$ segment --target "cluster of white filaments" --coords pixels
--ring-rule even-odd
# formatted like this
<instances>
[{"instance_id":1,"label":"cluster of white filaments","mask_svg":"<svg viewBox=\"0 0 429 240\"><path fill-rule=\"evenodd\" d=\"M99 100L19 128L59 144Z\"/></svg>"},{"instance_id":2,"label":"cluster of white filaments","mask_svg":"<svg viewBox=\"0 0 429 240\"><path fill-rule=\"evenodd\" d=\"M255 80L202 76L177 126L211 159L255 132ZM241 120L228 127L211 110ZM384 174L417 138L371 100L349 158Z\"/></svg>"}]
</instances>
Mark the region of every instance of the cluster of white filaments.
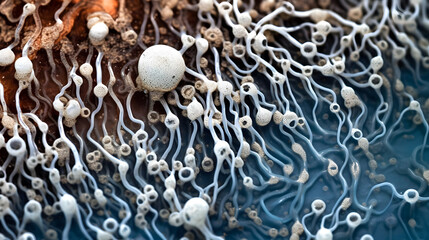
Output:
<instances>
[{"instance_id":1,"label":"cluster of white filaments","mask_svg":"<svg viewBox=\"0 0 429 240\"><path fill-rule=\"evenodd\" d=\"M392 216L384 220L387 227L393 229L399 220L410 238L419 236L414 227L421 222L413 219L407 226L400 217L403 207L428 202L429 164L424 161L427 151L429 105L428 82L422 77L429 67L428 1L412 0L406 2L381 0L345 1L342 14L326 6L301 10L288 1L263 0L258 7L253 0L145 1L144 15L139 32L133 29L124 1L119 1L119 14L117 19L104 12L91 13L86 19L88 40L77 47L67 40L56 41L64 27L60 15L73 4L71 0L65 0L55 14L55 25L42 27L38 10L51 2L47 0L26 3L18 20L0 10L9 22L17 22L13 43L0 50L0 72L13 66L14 78L4 81L19 81L12 111L6 99L4 88L0 83L1 119L0 149L5 158L0 161L0 239L35 239L41 232L46 239L67 239L74 235L89 239L126 239L141 236L145 239L227 239L230 233L257 239L276 238L330 240L334 237L367 240L373 239L369 225L371 218L399 208L399 218ZM119 40L139 56L121 62L114 59L108 48L114 34L120 34ZM394 148L414 129L419 132L405 165ZM31 48L40 37L39 47L46 52L50 71L44 75L30 55ZM396 180L383 174L398 168L401 176L419 183L409 186L393 184ZM31 16L37 25L30 35L20 39L25 23ZM48 80L59 89L51 99L40 86ZM28 112L22 109L21 102L24 95L28 96L36 107ZM160 38L167 29L175 39L180 39L180 47ZM66 74L66 82L59 80L59 72ZM52 112L41 118L40 110ZM61 217L62 226L51 221ZM7 7L12 1L5 1L0 6ZM145 42L145 35L155 35ZM186 18L196 18L191 24ZM354 231L360 227L368 231ZM17 52L22 41L22 52Z\"/></svg>"}]
</instances>

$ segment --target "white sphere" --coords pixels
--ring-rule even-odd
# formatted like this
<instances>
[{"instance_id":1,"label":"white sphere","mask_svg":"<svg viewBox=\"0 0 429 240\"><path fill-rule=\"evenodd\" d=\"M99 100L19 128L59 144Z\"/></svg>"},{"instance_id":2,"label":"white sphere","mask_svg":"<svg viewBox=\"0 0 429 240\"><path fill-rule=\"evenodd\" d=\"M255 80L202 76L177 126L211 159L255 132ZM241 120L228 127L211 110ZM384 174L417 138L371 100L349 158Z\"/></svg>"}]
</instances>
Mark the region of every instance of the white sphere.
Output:
<instances>
[{"instance_id":1,"label":"white sphere","mask_svg":"<svg viewBox=\"0 0 429 240\"><path fill-rule=\"evenodd\" d=\"M64 194L60 199L59 203L62 211L66 216L74 215L77 211L77 204L76 200L73 196L68 194Z\"/></svg>"},{"instance_id":2,"label":"white sphere","mask_svg":"<svg viewBox=\"0 0 429 240\"><path fill-rule=\"evenodd\" d=\"M74 83L75 83L76 86L81 86L83 84L83 80L82 77L75 75L77 76L75 76L72 78Z\"/></svg>"},{"instance_id":3,"label":"white sphere","mask_svg":"<svg viewBox=\"0 0 429 240\"><path fill-rule=\"evenodd\" d=\"M98 83L94 88L93 91L95 96L101 98L105 97L106 96L108 92L108 88L103 84L102 83Z\"/></svg>"},{"instance_id":4,"label":"white sphere","mask_svg":"<svg viewBox=\"0 0 429 240\"><path fill-rule=\"evenodd\" d=\"M237 38L242 38L246 37L248 32L247 32L246 28L242 25L235 25L232 27L233 35Z\"/></svg>"},{"instance_id":5,"label":"white sphere","mask_svg":"<svg viewBox=\"0 0 429 240\"><path fill-rule=\"evenodd\" d=\"M355 90L354 92L353 88L346 86L345 86L341 89L341 93L340 91L342 97L345 99L347 99L355 95Z\"/></svg>"},{"instance_id":6,"label":"white sphere","mask_svg":"<svg viewBox=\"0 0 429 240\"><path fill-rule=\"evenodd\" d=\"M316 30L321 33L325 35L325 34L329 34L332 29L332 27L330 23L324 20L323 20L319 22L315 25Z\"/></svg>"},{"instance_id":7,"label":"white sphere","mask_svg":"<svg viewBox=\"0 0 429 240\"><path fill-rule=\"evenodd\" d=\"M26 203L24 209L26 215L27 213L27 217L34 219L34 217L40 216L41 212L42 212L42 208L40 203L34 200L31 200Z\"/></svg>"},{"instance_id":8,"label":"white sphere","mask_svg":"<svg viewBox=\"0 0 429 240\"><path fill-rule=\"evenodd\" d=\"M184 60L179 51L169 46L158 44L160 45L155 45L148 48L144 51L139 60L138 66L138 70L141 83L144 88L150 91L154 91L167 92L173 90L183 78L186 67Z\"/></svg>"},{"instance_id":9,"label":"white sphere","mask_svg":"<svg viewBox=\"0 0 429 240\"><path fill-rule=\"evenodd\" d=\"M194 45L195 41L196 41L194 37L191 36L186 34L182 34L181 39L183 46L187 48L192 47L190 46Z\"/></svg>"},{"instance_id":10,"label":"white sphere","mask_svg":"<svg viewBox=\"0 0 429 240\"><path fill-rule=\"evenodd\" d=\"M339 107L338 103L333 103L331 104L330 105L330 111L333 113L338 113L340 110L340 105Z\"/></svg>"},{"instance_id":11,"label":"white sphere","mask_svg":"<svg viewBox=\"0 0 429 240\"><path fill-rule=\"evenodd\" d=\"M256 117L256 123L260 126L265 126L269 124L272 118L272 112L267 109L260 107L257 112Z\"/></svg>"},{"instance_id":12,"label":"white sphere","mask_svg":"<svg viewBox=\"0 0 429 240\"><path fill-rule=\"evenodd\" d=\"M161 169L160 170L159 162L157 161L149 161L147 167L148 169L148 173L151 175L155 175L159 173Z\"/></svg>"},{"instance_id":13,"label":"white sphere","mask_svg":"<svg viewBox=\"0 0 429 240\"><path fill-rule=\"evenodd\" d=\"M241 89L241 93L245 95L250 95L254 97L256 97L258 93L258 91L254 83L246 83L242 85L240 91Z\"/></svg>"},{"instance_id":14,"label":"white sphere","mask_svg":"<svg viewBox=\"0 0 429 240\"><path fill-rule=\"evenodd\" d=\"M420 108L420 103L418 101L414 100L412 100L409 105L409 108L412 110L418 111Z\"/></svg>"},{"instance_id":15,"label":"white sphere","mask_svg":"<svg viewBox=\"0 0 429 240\"><path fill-rule=\"evenodd\" d=\"M86 63L82 64L79 68L80 73L84 76L86 77L91 76L91 75L93 72L93 67L89 64L91 63Z\"/></svg>"},{"instance_id":16,"label":"white sphere","mask_svg":"<svg viewBox=\"0 0 429 240\"><path fill-rule=\"evenodd\" d=\"M231 152L231 149L229 145L226 141L221 140L217 142L214 147L214 152L218 160L222 160L226 159Z\"/></svg>"},{"instance_id":17,"label":"white sphere","mask_svg":"<svg viewBox=\"0 0 429 240\"><path fill-rule=\"evenodd\" d=\"M54 168L55 169L50 170L49 179L50 180L52 184L58 184L60 181L60 175L58 170Z\"/></svg>"},{"instance_id":18,"label":"white sphere","mask_svg":"<svg viewBox=\"0 0 429 240\"><path fill-rule=\"evenodd\" d=\"M187 115L189 119L193 121L204 114L204 109L201 103L195 99L187 106L186 111L187 109Z\"/></svg>"},{"instance_id":19,"label":"white sphere","mask_svg":"<svg viewBox=\"0 0 429 240\"><path fill-rule=\"evenodd\" d=\"M252 45L253 49L257 52L255 53L261 53L265 51L267 43L267 39L266 36L260 33L254 37L254 43Z\"/></svg>"},{"instance_id":20,"label":"white sphere","mask_svg":"<svg viewBox=\"0 0 429 240\"><path fill-rule=\"evenodd\" d=\"M240 157L245 158L246 158L250 155L251 147L250 149L250 144L248 142L244 141L243 143L242 141L242 151Z\"/></svg>"},{"instance_id":21,"label":"white sphere","mask_svg":"<svg viewBox=\"0 0 429 240\"><path fill-rule=\"evenodd\" d=\"M182 225L183 224L183 220L180 214L181 213L175 212L174 212L170 214L169 217L168 221L171 226L178 227Z\"/></svg>"},{"instance_id":22,"label":"white sphere","mask_svg":"<svg viewBox=\"0 0 429 240\"><path fill-rule=\"evenodd\" d=\"M127 239L128 237L131 233L131 229L128 225L122 224L119 227L119 233L123 239Z\"/></svg>"},{"instance_id":23,"label":"white sphere","mask_svg":"<svg viewBox=\"0 0 429 240\"><path fill-rule=\"evenodd\" d=\"M12 64L15 59L15 55L13 51L9 48L5 48L0 50L0 66L6 66Z\"/></svg>"},{"instance_id":24,"label":"white sphere","mask_svg":"<svg viewBox=\"0 0 429 240\"><path fill-rule=\"evenodd\" d=\"M290 128L295 128L297 124L298 120L298 117L295 112L290 111L286 111L286 112L283 117L283 124Z\"/></svg>"},{"instance_id":25,"label":"white sphere","mask_svg":"<svg viewBox=\"0 0 429 240\"><path fill-rule=\"evenodd\" d=\"M219 82L218 83L218 88L219 92L226 96L231 95L233 91L233 85L228 81L221 81Z\"/></svg>"},{"instance_id":26,"label":"white sphere","mask_svg":"<svg viewBox=\"0 0 429 240\"><path fill-rule=\"evenodd\" d=\"M36 9L36 6L35 5L31 3L28 3L24 5L23 10L23 15L27 16L34 13Z\"/></svg>"},{"instance_id":27,"label":"white sphere","mask_svg":"<svg viewBox=\"0 0 429 240\"><path fill-rule=\"evenodd\" d=\"M384 62L382 57L381 56L377 56L371 59L371 67L374 71L375 72L379 71L383 66Z\"/></svg>"},{"instance_id":28,"label":"white sphere","mask_svg":"<svg viewBox=\"0 0 429 240\"><path fill-rule=\"evenodd\" d=\"M323 227L320 229L319 229L316 235L316 240L331 240L333 239L333 235L331 231L330 230Z\"/></svg>"},{"instance_id":29,"label":"white sphere","mask_svg":"<svg viewBox=\"0 0 429 240\"><path fill-rule=\"evenodd\" d=\"M23 74L21 75L30 74L33 70L33 65L31 61L28 57L19 57L15 62L15 69L17 74Z\"/></svg>"},{"instance_id":30,"label":"white sphere","mask_svg":"<svg viewBox=\"0 0 429 240\"><path fill-rule=\"evenodd\" d=\"M108 35L109 31L109 29L107 25L103 22L98 22L91 27L89 33L89 38L92 44L97 45L101 44L104 40L107 35Z\"/></svg>"},{"instance_id":31,"label":"white sphere","mask_svg":"<svg viewBox=\"0 0 429 240\"><path fill-rule=\"evenodd\" d=\"M239 24L245 27L249 27L251 25L252 21L252 19L250 14L247 10L246 12L241 13L237 16L237 20Z\"/></svg>"},{"instance_id":32,"label":"white sphere","mask_svg":"<svg viewBox=\"0 0 429 240\"><path fill-rule=\"evenodd\" d=\"M226 2L221 2L221 3L217 5L218 11L221 16L227 16L231 13L233 8L231 4L232 3Z\"/></svg>"},{"instance_id":33,"label":"white sphere","mask_svg":"<svg viewBox=\"0 0 429 240\"><path fill-rule=\"evenodd\" d=\"M73 99L69 101L68 101L64 114L67 118L74 119L76 119L79 115L80 117L81 112L81 108L79 102Z\"/></svg>"},{"instance_id":34,"label":"white sphere","mask_svg":"<svg viewBox=\"0 0 429 240\"><path fill-rule=\"evenodd\" d=\"M123 174L125 175L129 168L129 166L127 162L123 161L121 161L118 166L118 169L119 173Z\"/></svg>"},{"instance_id":35,"label":"white sphere","mask_svg":"<svg viewBox=\"0 0 429 240\"><path fill-rule=\"evenodd\" d=\"M201 198L191 198L186 202L184 207L181 212L182 218L184 222L192 226L197 227L203 226L204 224L209 211L209 206L207 202Z\"/></svg>"},{"instance_id":36,"label":"white sphere","mask_svg":"<svg viewBox=\"0 0 429 240\"><path fill-rule=\"evenodd\" d=\"M203 38L198 38L196 41L196 43L197 51L201 53L202 54L203 54L208 50L209 46L209 44L207 40Z\"/></svg>"},{"instance_id":37,"label":"white sphere","mask_svg":"<svg viewBox=\"0 0 429 240\"><path fill-rule=\"evenodd\" d=\"M244 177L243 180L243 185L250 189L252 189L254 187L253 180L251 177Z\"/></svg>"},{"instance_id":38,"label":"white sphere","mask_svg":"<svg viewBox=\"0 0 429 240\"><path fill-rule=\"evenodd\" d=\"M214 6L213 0L200 0L198 4L199 9L204 12L211 12L209 11L213 10Z\"/></svg>"}]
</instances>

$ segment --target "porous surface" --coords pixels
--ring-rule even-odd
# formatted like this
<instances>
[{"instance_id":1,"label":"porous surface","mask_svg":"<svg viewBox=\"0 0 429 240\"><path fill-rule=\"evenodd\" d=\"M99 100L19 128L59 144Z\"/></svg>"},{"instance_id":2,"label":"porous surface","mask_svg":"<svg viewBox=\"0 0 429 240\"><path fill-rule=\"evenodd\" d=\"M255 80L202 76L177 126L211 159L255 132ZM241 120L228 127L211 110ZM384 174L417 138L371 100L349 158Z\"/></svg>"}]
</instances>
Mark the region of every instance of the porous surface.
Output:
<instances>
[{"instance_id":1,"label":"porous surface","mask_svg":"<svg viewBox=\"0 0 429 240\"><path fill-rule=\"evenodd\" d=\"M156 91L167 92L173 90L178 85L182 78L183 78L186 66L183 58L179 51L169 46L159 44L147 48L140 57L138 65L138 70L141 85L146 89L150 91Z\"/></svg>"}]
</instances>

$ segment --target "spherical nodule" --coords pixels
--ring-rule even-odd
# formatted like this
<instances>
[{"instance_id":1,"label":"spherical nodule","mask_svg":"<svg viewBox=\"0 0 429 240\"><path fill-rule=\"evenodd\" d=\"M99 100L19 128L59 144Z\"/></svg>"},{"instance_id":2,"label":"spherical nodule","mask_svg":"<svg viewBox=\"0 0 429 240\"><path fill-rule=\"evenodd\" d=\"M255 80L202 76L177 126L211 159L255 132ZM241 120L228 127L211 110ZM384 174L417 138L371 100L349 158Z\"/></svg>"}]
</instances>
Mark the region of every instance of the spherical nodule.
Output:
<instances>
[{"instance_id":1,"label":"spherical nodule","mask_svg":"<svg viewBox=\"0 0 429 240\"><path fill-rule=\"evenodd\" d=\"M207 202L201 198L195 197L197 198L192 198L187 201L184 206L184 207L181 212L182 217L184 222L192 226L197 227L204 225L206 217L207 217L209 210L209 206Z\"/></svg>"},{"instance_id":2,"label":"spherical nodule","mask_svg":"<svg viewBox=\"0 0 429 240\"><path fill-rule=\"evenodd\" d=\"M154 91L167 92L172 90L176 87L183 77L186 68L184 60L179 51L169 46L159 44L147 48L140 57L138 65L139 78L143 87L144 88L150 91Z\"/></svg>"},{"instance_id":3,"label":"spherical nodule","mask_svg":"<svg viewBox=\"0 0 429 240\"><path fill-rule=\"evenodd\" d=\"M33 65L31 61L28 57L19 57L15 62L15 69L17 74L22 74L22 75L26 74L30 74L33 70Z\"/></svg>"},{"instance_id":4,"label":"spherical nodule","mask_svg":"<svg viewBox=\"0 0 429 240\"><path fill-rule=\"evenodd\" d=\"M12 64L15 59L15 55L13 51L9 48L5 48L0 50L0 66L7 66L11 64Z\"/></svg>"},{"instance_id":5,"label":"spherical nodule","mask_svg":"<svg viewBox=\"0 0 429 240\"><path fill-rule=\"evenodd\" d=\"M60 207L62 211L65 215L71 215L76 213L77 209L77 205L76 201L74 197L68 194L64 194L60 199Z\"/></svg>"},{"instance_id":6,"label":"spherical nodule","mask_svg":"<svg viewBox=\"0 0 429 240\"><path fill-rule=\"evenodd\" d=\"M66 107L65 112L66 117L67 117L71 119L76 119L79 115L80 117L81 111L81 107L78 101L77 101L73 99L68 102Z\"/></svg>"},{"instance_id":7,"label":"spherical nodule","mask_svg":"<svg viewBox=\"0 0 429 240\"><path fill-rule=\"evenodd\" d=\"M333 239L333 235L331 231L328 229L321 227L323 228L319 229L316 235L316 240L331 240Z\"/></svg>"},{"instance_id":8,"label":"spherical nodule","mask_svg":"<svg viewBox=\"0 0 429 240\"><path fill-rule=\"evenodd\" d=\"M204 12L211 12L209 11L213 10L214 6L213 0L200 0L198 4L199 9Z\"/></svg>"},{"instance_id":9,"label":"spherical nodule","mask_svg":"<svg viewBox=\"0 0 429 240\"><path fill-rule=\"evenodd\" d=\"M109 29L107 25L103 22L98 22L90 28L89 35L89 39L90 39L92 44L97 45L98 45L103 42L105 38L108 34L109 33Z\"/></svg>"}]
</instances>

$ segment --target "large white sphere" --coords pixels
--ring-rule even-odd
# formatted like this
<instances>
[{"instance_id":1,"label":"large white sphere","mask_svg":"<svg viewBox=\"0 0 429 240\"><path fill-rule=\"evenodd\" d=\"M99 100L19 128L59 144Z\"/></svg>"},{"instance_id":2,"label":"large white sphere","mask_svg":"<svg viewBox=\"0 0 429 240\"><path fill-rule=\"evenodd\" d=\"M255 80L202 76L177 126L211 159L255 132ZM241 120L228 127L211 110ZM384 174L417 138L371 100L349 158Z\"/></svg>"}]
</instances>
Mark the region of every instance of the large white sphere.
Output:
<instances>
[{"instance_id":1,"label":"large white sphere","mask_svg":"<svg viewBox=\"0 0 429 240\"><path fill-rule=\"evenodd\" d=\"M138 69L141 85L146 89L150 91L154 91L167 92L172 90L176 87L183 77L186 68L184 60L180 52L170 46L158 44L147 48L140 57L138 65Z\"/></svg>"},{"instance_id":2,"label":"large white sphere","mask_svg":"<svg viewBox=\"0 0 429 240\"><path fill-rule=\"evenodd\" d=\"M184 207L181 212L182 217L184 222L190 225L195 227L199 227L205 224L206 217L208 216L209 208L209 206L207 202L201 198L195 197L197 198L192 198L187 201L184 206Z\"/></svg>"}]
</instances>

